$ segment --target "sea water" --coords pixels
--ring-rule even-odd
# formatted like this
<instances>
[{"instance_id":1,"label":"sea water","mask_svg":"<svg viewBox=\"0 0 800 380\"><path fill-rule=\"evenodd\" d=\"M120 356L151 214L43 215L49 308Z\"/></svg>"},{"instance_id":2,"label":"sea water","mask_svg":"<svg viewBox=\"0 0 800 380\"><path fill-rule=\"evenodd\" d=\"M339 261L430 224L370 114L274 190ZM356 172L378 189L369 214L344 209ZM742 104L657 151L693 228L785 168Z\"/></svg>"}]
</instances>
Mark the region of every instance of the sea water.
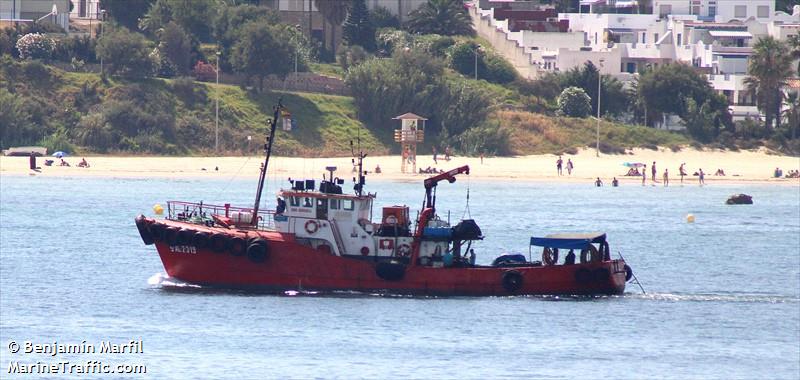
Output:
<instances>
[{"instance_id":1,"label":"sea water","mask_svg":"<svg viewBox=\"0 0 800 380\"><path fill-rule=\"evenodd\" d=\"M800 185L676 184L664 188L625 183L619 188L537 182L460 180L439 185L437 209L454 223L463 217L476 219L487 238L474 246L480 264L488 264L499 254L513 252L529 255L528 238L555 232L607 231L612 253L624 255L647 293L631 282L622 296L588 298L542 297L428 298L345 292L330 294L295 292L273 295L207 289L167 278L155 249L142 243L132 219L141 212L151 216L154 203L177 200L249 206L255 192L254 180L206 180L62 178L3 176L0 187L0 378L62 377L41 372L42 366L66 361L74 377L109 378L106 369L143 372L129 377L168 378L624 378L797 379L800 375ZM382 205L406 204L417 211L425 193L420 178L399 182L371 179L366 188L378 196L374 213L377 220ZM724 205L728 195L741 192L753 195L754 205ZM102 344L128 345L132 350L136 341L142 344L137 352L99 353ZM59 345L83 345L97 349L94 353L59 353ZM278 183L269 181L264 200L271 208ZM21 364L33 365L35 376L14 374ZM695 215L695 223L686 223L687 213Z\"/></svg>"}]
</instances>

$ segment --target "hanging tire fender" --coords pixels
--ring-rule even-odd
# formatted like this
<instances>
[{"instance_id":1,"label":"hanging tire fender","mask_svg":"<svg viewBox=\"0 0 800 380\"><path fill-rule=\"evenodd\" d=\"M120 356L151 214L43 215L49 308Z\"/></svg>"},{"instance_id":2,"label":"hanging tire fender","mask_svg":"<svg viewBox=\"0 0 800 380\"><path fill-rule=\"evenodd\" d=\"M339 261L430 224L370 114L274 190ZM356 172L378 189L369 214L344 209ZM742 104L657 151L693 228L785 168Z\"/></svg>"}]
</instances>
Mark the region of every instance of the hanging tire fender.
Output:
<instances>
[{"instance_id":1,"label":"hanging tire fender","mask_svg":"<svg viewBox=\"0 0 800 380\"><path fill-rule=\"evenodd\" d=\"M257 263L261 263L267 260L269 256L269 252L267 242L263 239L257 238L259 239L251 239L247 249L247 256L252 262Z\"/></svg>"},{"instance_id":2,"label":"hanging tire fender","mask_svg":"<svg viewBox=\"0 0 800 380\"><path fill-rule=\"evenodd\" d=\"M210 236L207 232L197 231L192 237L192 243L196 248L201 249L205 248L209 245L210 241Z\"/></svg>"},{"instance_id":3,"label":"hanging tire fender","mask_svg":"<svg viewBox=\"0 0 800 380\"><path fill-rule=\"evenodd\" d=\"M631 267L629 265L625 264L624 266L625 274L625 280L626 282L630 281L633 276L633 272Z\"/></svg>"},{"instance_id":4,"label":"hanging tire fender","mask_svg":"<svg viewBox=\"0 0 800 380\"><path fill-rule=\"evenodd\" d=\"M228 240L227 248L230 254L234 256L241 256L245 255L247 250L247 246L246 242L243 238L239 237L233 237Z\"/></svg>"},{"instance_id":5,"label":"hanging tire fender","mask_svg":"<svg viewBox=\"0 0 800 380\"><path fill-rule=\"evenodd\" d=\"M501 282L503 289L510 293L516 293L523 285L523 275L518 271L514 270L510 270L504 272L502 276Z\"/></svg>"},{"instance_id":6,"label":"hanging tire fender","mask_svg":"<svg viewBox=\"0 0 800 380\"><path fill-rule=\"evenodd\" d=\"M135 218L135 223L142 239L145 245L149 245L154 244L155 240L149 224L143 215L141 214Z\"/></svg>"},{"instance_id":7,"label":"hanging tire fender","mask_svg":"<svg viewBox=\"0 0 800 380\"><path fill-rule=\"evenodd\" d=\"M228 241L227 237L223 234L215 233L211 235L209 242L209 246L213 252L218 253L223 253L227 249Z\"/></svg>"}]
</instances>

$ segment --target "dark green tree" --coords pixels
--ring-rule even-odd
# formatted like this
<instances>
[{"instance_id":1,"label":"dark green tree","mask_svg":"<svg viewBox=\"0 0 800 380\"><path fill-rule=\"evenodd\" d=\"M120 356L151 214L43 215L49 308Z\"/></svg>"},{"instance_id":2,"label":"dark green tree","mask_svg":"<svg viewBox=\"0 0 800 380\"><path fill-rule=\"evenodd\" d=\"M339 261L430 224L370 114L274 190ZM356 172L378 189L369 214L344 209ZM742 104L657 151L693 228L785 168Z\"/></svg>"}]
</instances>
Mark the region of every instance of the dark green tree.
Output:
<instances>
[{"instance_id":1,"label":"dark green tree","mask_svg":"<svg viewBox=\"0 0 800 380\"><path fill-rule=\"evenodd\" d=\"M331 41L330 45L332 58L336 56L336 30L346 18L351 4L350 0L313 0L316 7L330 26L331 28Z\"/></svg>"},{"instance_id":2,"label":"dark green tree","mask_svg":"<svg viewBox=\"0 0 800 380\"><path fill-rule=\"evenodd\" d=\"M696 104L701 106L708 102L714 111L719 111L726 127L730 125L726 102L718 96L705 77L700 75L690 66L680 63L674 63L660 66L653 70L645 72L640 76L637 86L637 95L642 105L646 109L648 120L660 120L665 113L675 114L683 118L687 115L687 99L692 99Z\"/></svg>"},{"instance_id":3,"label":"dark green tree","mask_svg":"<svg viewBox=\"0 0 800 380\"><path fill-rule=\"evenodd\" d=\"M274 11L266 7L259 7L252 5L237 5L223 8L215 23L214 34L218 46L221 51L221 67L223 71L230 71L232 68L230 59L233 46L238 41L240 32L243 26L252 21L257 21L262 24L267 25L275 25L279 23L279 15Z\"/></svg>"},{"instance_id":4,"label":"dark green tree","mask_svg":"<svg viewBox=\"0 0 800 380\"><path fill-rule=\"evenodd\" d=\"M778 126L782 99L782 89L786 84L788 79L792 74L792 59L786 44L770 36L766 36L759 39L753 46L753 54L749 60L748 75L744 82L748 90L755 92L758 107L765 115L765 127L769 129Z\"/></svg>"},{"instance_id":5,"label":"dark green tree","mask_svg":"<svg viewBox=\"0 0 800 380\"><path fill-rule=\"evenodd\" d=\"M459 0L429 0L424 4L409 14L409 19L406 26L410 32L421 34L462 35L475 36L475 31L472 26L472 21L464 6L463 1Z\"/></svg>"},{"instance_id":6,"label":"dark green tree","mask_svg":"<svg viewBox=\"0 0 800 380\"><path fill-rule=\"evenodd\" d=\"M365 0L353 0L350 11L343 25L343 38L346 43L350 45L358 45L369 51L374 51L376 46L375 41L375 28L369 18L369 12L366 5Z\"/></svg>"},{"instance_id":7,"label":"dark green tree","mask_svg":"<svg viewBox=\"0 0 800 380\"><path fill-rule=\"evenodd\" d=\"M573 86L582 88L591 99L592 108L591 115L597 115L598 92L598 80L599 70L591 61L587 61L582 68L575 67L560 75L561 89ZM608 75L602 75L600 90L601 94L600 101L601 115L609 114L618 115L628 110L629 96L625 91L621 82L615 78Z\"/></svg>"},{"instance_id":8,"label":"dark green tree","mask_svg":"<svg viewBox=\"0 0 800 380\"><path fill-rule=\"evenodd\" d=\"M169 22L173 21L179 25L188 33L201 42L210 42L212 38L212 28L213 22L218 16L219 12L223 6L220 2L213 0L156 0L149 9L147 13L141 19L139 25L142 30L152 36L156 36Z\"/></svg>"},{"instance_id":9,"label":"dark green tree","mask_svg":"<svg viewBox=\"0 0 800 380\"><path fill-rule=\"evenodd\" d=\"M163 28L159 34L159 46L158 44L159 53L173 65L179 75L186 75L190 72L192 61L191 63L192 46L191 39L179 25L171 21Z\"/></svg>"},{"instance_id":10,"label":"dark green tree","mask_svg":"<svg viewBox=\"0 0 800 380\"><path fill-rule=\"evenodd\" d=\"M146 14L155 0L100 0L100 8L107 11L107 18L131 30L137 30L138 28L140 19Z\"/></svg>"},{"instance_id":11,"label":"dark green tree","mask_svg":"<svg viewBox=\"0 0 800 380\"><path fill-rule=\"evenodd\" d=\"M376 29L377 28L391 28L400 29L400 22L397 16L393 15L387 8L381 6L377 6L369 13L369 17Z\"/></svg>"},{"instance_id":12,"label":"dark green tree","mask_svg":"<svg viewBox=\"0 0 800 380\"><path fill-rule=\"evenodd\" d=\"M239 41L233 46L231 60L234 70L244 74L249 78L257 77L259 91L263 91L263 79L272 73L284 78L292 69L293 61L286 58L294 56L295 48L284 35L283 31L279 27L266 25L258 22L249 22L242 29Z\"/></svg>"},{"instance_id":13,"label":"dark green tree","mask_svg":"<svg viewBox=\"0 0 800 380\"><path fill-rule=\"evenodd\" d=\"M106 73L113 75L118 74L125 77L134 78L139 78L151 76L158 64L151 55L152 49L148 40L142 35L124 28L118 27L107 27L105 33L97 42L97 57L105 60L106 68Z\"/></svg>"},{"instance_id":14,"label":"dark green tree","mask_svg":"<svg viewBox=\"0 0 800 380\"><path fill-rule=\"evenodd\" d=\"M796 76L800 76L800 34L790 35L787 41L790 49L790 54L793 59L798 61L795 73Z\"/></svg>"}]
</instances>

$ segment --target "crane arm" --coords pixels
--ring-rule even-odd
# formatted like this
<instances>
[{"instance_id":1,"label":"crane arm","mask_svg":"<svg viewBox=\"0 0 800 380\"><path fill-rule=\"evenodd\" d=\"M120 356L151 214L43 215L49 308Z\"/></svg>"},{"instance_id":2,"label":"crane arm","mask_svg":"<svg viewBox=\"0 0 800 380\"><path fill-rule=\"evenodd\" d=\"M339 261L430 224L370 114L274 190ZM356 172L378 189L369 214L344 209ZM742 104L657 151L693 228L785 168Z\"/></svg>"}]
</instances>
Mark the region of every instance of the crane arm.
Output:
<instances>
[{"instance_id":1,"label":"crane arm","mask_svg":"<svg viewBox=\"0 0 800 380\"><path fill-rule=\"evenodd\" d=\"M432 190L437 186L440 181L446 180L450 183L457 181L455 176L463 173L469 175L469 165L465 165L446 172L428 178L424 180L424 184L426 192L426 201L428 207L435 207L435 202L432 198Z\"/></svg>"}]
</instances>

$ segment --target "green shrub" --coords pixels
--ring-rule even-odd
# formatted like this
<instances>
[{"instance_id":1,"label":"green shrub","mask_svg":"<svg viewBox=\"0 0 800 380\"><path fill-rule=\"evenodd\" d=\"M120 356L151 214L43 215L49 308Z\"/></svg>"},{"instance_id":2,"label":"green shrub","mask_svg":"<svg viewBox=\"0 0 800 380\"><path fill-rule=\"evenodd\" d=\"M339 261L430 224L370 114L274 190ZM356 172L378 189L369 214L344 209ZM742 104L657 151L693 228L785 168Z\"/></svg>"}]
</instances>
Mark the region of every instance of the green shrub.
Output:
<instances>
[{"instance_id":1,"label":"green shrub","mask_svg":"<svg viewBox=\"0 0 800 380\"><path fill-rule=\"evenodd\" d=\"M581 88L575 87L568 87L562 91L558 98L558 104L559 110L563 115L582 118L587 116L591 110L590 100L588 95Z\"/></svg>"},{"instance_id":2,"label":"green shrub","mask_svg":"<svg viewBox=\"0 0 800 380\"><path fill-rule=\"evenodd\" d=\"M22 36L17 40L16 45L20 58L25 59L38 59L47 60L51 58L55 45L54 41L49 37L45 35L37 33L29 33Z\"/></svg>"},{"instance_id":3,"label":"green shrub","mask_svg":"<svg viewBox=\"0 0 800 380\"><path fill-rule=\"evenodd\" d=\"M370 55L364 48L358 45L353 45L349 46L343 45L338 49L337 56L337 61L344 71L348 70L351 67L355 66L368 59Z\"/></svg>"},{"instance_id":4,"label":"green shrub","mask_svg":"<svg viewBox=\"0 0 800 380\"><path fill-rule=\"evenodd\" d=\"M400 29L400 24L399 19L386 8L382 6L377 6L370 12L369 17L376 29L385 28L391 28Z\"/></svg>"},{"instance_id":5,"label":"green shrub","mask_svg":"<svg viewBox=\"0 0 800 380\"><path fill-rule=\"evenodd\" d=\"M487 123L467 130L458 137L459 151L466 155L477 156L481 154L490 155L505 155L509 154L509 140L510 136L508 131L501 128L499 123Z\"/></svg>"},{"instance_id":6,"label":"green shrub","mask_svg":"<svg viewBox=\"0 0 800 380\"><path fill-rule=\"evenodd\" d=\"M73 153L77 150L75 146L64 133L57 132L46 137L39 142L39 145L46 147L50 152L64 151L65 152Z\"/></svg>"}]
</instances>

